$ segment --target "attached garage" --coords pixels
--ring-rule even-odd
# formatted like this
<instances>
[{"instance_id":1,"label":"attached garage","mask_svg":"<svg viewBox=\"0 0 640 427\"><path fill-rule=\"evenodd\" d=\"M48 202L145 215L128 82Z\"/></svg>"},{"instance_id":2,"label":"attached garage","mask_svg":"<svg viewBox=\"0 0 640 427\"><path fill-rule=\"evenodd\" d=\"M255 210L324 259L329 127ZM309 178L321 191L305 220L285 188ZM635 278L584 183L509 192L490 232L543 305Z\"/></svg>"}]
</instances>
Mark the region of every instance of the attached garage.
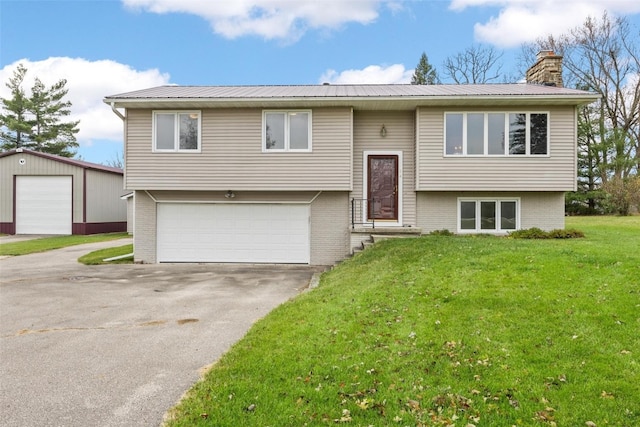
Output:
<instances>
[{"instance_id":1,"label":"attached garage","mask_svg":"<svg viewBox=\"0 0 640 427\"><path fill-rule=\"evenodd\" d=\"M121 169L24 149L18 149L0 153L0 233L11 234L56 234L60 235L85 234L126 231L127 227L127 212L126 201L120 198L125 192L123 188L123 173Z\"/></svg>"},{"instance_id":2,"label":"attached garage","mask_svg":"<svg viewBox=\"0 0 640 427\"><path fill-rule=\"evenodd\" d=\"M65 235L72 234L72 176L16 176L16 234L60 234Z\"/></svg>"},{"instance_id":3,"label":"attached garage","mask_svg":"<svg viewBox=\"0 0 640 427\"><path fill-rule=\"evenodd\" d=\"M228 203L216 204L194 203L157 203L157 262L229 262L252 263L310 263L310 209L308 204L255 204L251 203L243 204Z\"/></svg>"}]
</instances>

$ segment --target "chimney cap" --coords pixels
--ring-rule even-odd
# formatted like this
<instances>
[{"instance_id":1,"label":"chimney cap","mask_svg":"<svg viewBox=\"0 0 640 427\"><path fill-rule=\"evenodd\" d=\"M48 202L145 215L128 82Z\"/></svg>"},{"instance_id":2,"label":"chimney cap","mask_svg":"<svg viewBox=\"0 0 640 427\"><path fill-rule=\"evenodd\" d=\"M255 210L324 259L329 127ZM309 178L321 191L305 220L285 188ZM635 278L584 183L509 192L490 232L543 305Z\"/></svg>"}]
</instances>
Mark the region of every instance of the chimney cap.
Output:
<instances>
[{"instance_id":1,"label":"chimney cap","mask_svg":"<svg viewBox=\"0 0 640 427\"><path fill-rule=\"evenodd\" d=\"M540 50L537 55L537 59L539 60L545 58L543 57L552 56L556 56L555 52L552 50Z\"/></svg>"}]
</instances>

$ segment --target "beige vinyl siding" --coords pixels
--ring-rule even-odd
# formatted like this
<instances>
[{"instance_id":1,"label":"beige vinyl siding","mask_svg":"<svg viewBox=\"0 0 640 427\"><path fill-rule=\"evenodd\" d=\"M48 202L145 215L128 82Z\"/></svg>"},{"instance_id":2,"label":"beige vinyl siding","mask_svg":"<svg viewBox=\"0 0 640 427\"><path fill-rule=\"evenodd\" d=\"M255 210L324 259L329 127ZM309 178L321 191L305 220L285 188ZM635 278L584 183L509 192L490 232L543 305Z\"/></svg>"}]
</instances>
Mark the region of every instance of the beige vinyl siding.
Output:
<instances>
[{"instance_id":1,"label":"beige vinyl siding","mask_svg":"<svg viewBox=\"0 0 640 427\"><path fill-rule=\"evenodd\" d=\"M72 219L74 223L83 221L83 210L82 206L83 194L83 169L79 167L72 165L25 153L15 153L17 154L7 156L0 158L0 222L11 222L15 219L13 218L14 182L14 176L71 176L73 188L73 206ZM19 164L20 159L25 159L24 165Z\"/></svg>"},{"instance_id":2,"label":"beige vinyl siding","mask_svg":"<svg viewBox=\"0 0 640 427\"><path fill-rule=\"evenodd\" d=\"M417 224L425 234L432 231L446 229L453 232L457 231L458 207L458 198L520 198L520 229L536 227L546 230L564 228L564 192L417 192L417 203L418 217Z\"/></svg>"},{"instance_id":3,"label":"beige vinyl siding","mask_svg":"<svg viewBox=\"0 0 640 427\"><path fill-rule=\"evenodd\" d=\"M482 109L472 110L429 108L420 108L418 112L417 176L418 182L417 190L498 191L573 191L576 181L576 138L575 107L536 108L526 107L519 108L515 107L507 109ZM478 157L444 156L444 111L511 112L548 112L550 127L548 156L482 156Z\"/></svg>"},{"instance_id":4,"label":"beige vinyl siding","mask_svg":"<svg viewBox=\"0 0 640 427\"><path fill-rule=\"evenodd\" d=\"M364 151L371 151L381 152L388 151L402 151L402 185L403 189L402 200L402 224L415 225L416 218L415 214L416 210L414 165L415 141L415 113L411 111L354 111L353 190L351 197L359 199L366 197L363 193L364 179ZM380 131L383 123L387 132L385 137L380 136Z\"/></svg>"},{"instance_id":5,"label":"beige vinyl siding","mask_svg":"<svg viewBox=\"0 0 640 427\"><path fill-rule=\"evenodd\" d=\"M262 148L262 109L214 109L202 110L201 153L152 153L152 110L127 110L127 133L126 153L127 165L126 188L164 190L263 190L271 191L338 190L349 191L351 183L351 110L347 108L321 108L312 110L312 152L263 153Z\"/></svg>"},{"instance_id":6,"label":"beige vinyl siding","mask_svg":"<svg viewBox=\"0 0 640 427\"><path fill-rule=\"evenodd\" d=\"M122 222L127 220L126 201L119 199L123 193L123 175L111 174L90 170L86 170L86 223L114 222Z\"/></svg>"}]
</instances>

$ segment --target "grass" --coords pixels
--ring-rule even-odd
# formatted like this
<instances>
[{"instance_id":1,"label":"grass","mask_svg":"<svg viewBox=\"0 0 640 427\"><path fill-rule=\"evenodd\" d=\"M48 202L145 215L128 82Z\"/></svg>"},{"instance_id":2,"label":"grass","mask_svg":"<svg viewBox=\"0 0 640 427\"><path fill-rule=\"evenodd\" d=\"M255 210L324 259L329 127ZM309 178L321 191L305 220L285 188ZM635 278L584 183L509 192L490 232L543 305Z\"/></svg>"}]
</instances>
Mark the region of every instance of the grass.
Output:
<instances>
[{"instance_id":1,"label":"grass","mask_svg":"<svg viewBox=\"0 0 640 427\"><path fill-rule=\"evenodd\" d=\"M4 243L0 245L0 255L4 255L15 256L47 251L75 245L120 239L130 237L127 233L113 233L86 235L79 235L59 236L42 238L24 241L8 243Z\"/></svg>"},{"instance_id":2,"label":"grass","mask_svg":"<svg viewBox=\"0 0 640 427\"><path fill-rule=\"evenodd\" d=\"M324 274L319 287L284 304L256 324L243 339L224 355L169 415L168 426L288 426L344 424L358 426L540 426L547 425L570 426L640 426L640 217L610 218L569 218L566 226L584 231L587 238L562 240L523 240L482 236L424 236L418 239L399 239L382 242Z\"/></svg>"},{"instance_id":3,"label":"grass","mask_svg":"<svg viewBox=\"0 0 640 427\"><path fill-rule=\"evenodd\" d=\"M109 258L116 257L133 253L133 244L129 244L122 246L103 249L95 251L78 258L78 262L87 265L116 264L129 264L133 263L133 255L128 257L106 262L103 260Z\"/></svg>"}]
</instances>

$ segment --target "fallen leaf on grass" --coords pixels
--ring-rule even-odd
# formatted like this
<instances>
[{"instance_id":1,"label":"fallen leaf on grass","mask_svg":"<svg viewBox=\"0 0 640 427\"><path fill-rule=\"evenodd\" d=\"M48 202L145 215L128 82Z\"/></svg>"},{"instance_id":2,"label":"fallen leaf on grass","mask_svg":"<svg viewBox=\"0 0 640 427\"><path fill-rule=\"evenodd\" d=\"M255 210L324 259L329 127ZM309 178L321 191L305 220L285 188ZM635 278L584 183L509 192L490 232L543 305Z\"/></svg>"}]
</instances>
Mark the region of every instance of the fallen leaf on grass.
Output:
<instances>
[{"instance_id":1,"label":"fallen leaf on grass","mask_svg":"<svg viewBox=\"0 0 640 427\"><path fill-rule=\"evenodd\" d=\"M350 413L351 412L347 409L343 409L342 413L342 417L339 419L333 420L336 422L351 422L352 420Z\"/></svg>"},{"instance_id":2,"label":"fallen leaf on grass","mask_svg":"<svg viewBox=\"0 0 640 427\"><path fill-rule=\"evenodd\" d=\"M611 393L609 393L603 390L601 394L601 398L606 399L613 399L615 398L613 394Z\"/></svg>"}]
</instances>

